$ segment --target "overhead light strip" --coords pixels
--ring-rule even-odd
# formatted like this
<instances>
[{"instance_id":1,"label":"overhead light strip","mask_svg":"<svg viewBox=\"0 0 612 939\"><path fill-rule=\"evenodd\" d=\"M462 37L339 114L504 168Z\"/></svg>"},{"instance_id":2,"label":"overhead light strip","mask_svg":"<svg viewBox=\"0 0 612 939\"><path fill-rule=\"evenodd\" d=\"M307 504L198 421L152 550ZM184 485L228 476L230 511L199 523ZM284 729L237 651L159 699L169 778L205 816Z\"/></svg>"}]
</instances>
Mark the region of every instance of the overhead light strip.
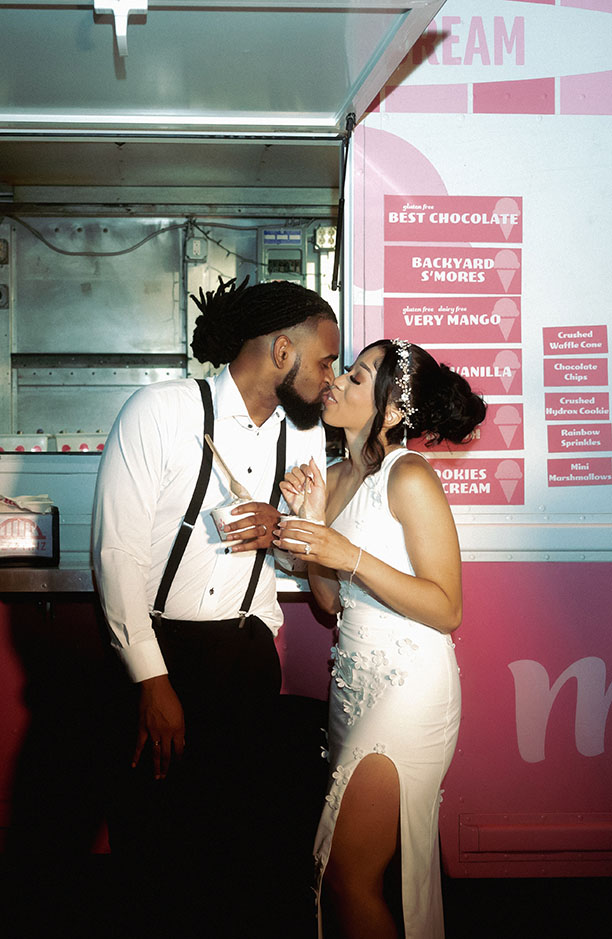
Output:
<instances>
[{"instance_id":1,"label":"overhead light strip","mask_svg":"<svg viewBox=\"0 0 612 939\"><path fill-rule=\"evenodd\" d=\"M39 114L0 112L0 123L7 125L43 125L47 127L52 125L71 126L107 125L111 123L115 126L142 126L149 125L188 128L223 127L292 127L299 126L336 128L335 118L328 115L308 117L294 114L279 116L271 116L266 114L231 116L204 116L195 119L191 116L175 116L163 114L124 115L78 114L63 113Z\"/></svg>"},{"instance_id":2,"label":"overhead light strip","mask_svg":"<svg viewBox=\"0 0 612 939\"><path fill-rule=\"evenodd\" d=\"M338 143L344 138L342 133L304 132L281 133L275 132L242 132L238 131L214 132L141 130L137 131L115 130L92 130L66 129L50 131L42 128L20 129L0 129L0 140L11 142L92 142L96 141L166 143L174 142L195 143L210 141L242 141L247 142L266 141L277 144L282 142L323 143Z\"/></svg>"}]
</instances>

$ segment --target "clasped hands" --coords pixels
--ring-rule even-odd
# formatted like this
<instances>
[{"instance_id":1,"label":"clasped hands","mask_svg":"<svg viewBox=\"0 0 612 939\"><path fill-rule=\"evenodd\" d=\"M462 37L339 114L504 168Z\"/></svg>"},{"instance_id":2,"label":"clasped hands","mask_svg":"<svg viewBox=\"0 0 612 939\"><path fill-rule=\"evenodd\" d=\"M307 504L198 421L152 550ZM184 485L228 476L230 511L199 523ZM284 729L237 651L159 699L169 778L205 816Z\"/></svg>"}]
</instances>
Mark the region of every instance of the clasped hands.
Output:
<instances>
[{"instance_id":1,"label":"clasped hands","mask_svg":"<svg viewBox=\"0 0 612 939\"><path fill-rule=\"evenodd\" d=\"M336 570L353 570L359 551L348 539L325 525L326 486L316 462L311 458L309 463L294 467L280 483L281 491L293 515L301 517L299 522L280 515L278 511L267 503L251 502L236 507L232 514L249 514L233 523L225 525L226 541L232 542L231 551L235 553L273 546L290 551L295 555Z\"/></svg>"}]
</instances>

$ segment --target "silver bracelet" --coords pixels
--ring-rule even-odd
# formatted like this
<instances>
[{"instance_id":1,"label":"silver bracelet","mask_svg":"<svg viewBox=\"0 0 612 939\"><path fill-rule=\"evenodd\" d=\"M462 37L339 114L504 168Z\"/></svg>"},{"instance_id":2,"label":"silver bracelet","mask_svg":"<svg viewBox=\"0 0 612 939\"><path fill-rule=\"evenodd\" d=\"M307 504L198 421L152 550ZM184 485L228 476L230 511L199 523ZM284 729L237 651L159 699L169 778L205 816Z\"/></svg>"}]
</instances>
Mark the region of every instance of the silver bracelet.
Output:
<instances>
[{"instance_id":1,"label":"silver bracelet","mask_svg":"<svg viewBox=\"0 0 612 939\"><path fill-rule=\"evenodd\" d=\"M362 553L362 549L360 546L357 560L353 569L350 575L349 582L349 586L352 584L353 578L358 568L361 559Z\"/></svg>"}]
</instances>

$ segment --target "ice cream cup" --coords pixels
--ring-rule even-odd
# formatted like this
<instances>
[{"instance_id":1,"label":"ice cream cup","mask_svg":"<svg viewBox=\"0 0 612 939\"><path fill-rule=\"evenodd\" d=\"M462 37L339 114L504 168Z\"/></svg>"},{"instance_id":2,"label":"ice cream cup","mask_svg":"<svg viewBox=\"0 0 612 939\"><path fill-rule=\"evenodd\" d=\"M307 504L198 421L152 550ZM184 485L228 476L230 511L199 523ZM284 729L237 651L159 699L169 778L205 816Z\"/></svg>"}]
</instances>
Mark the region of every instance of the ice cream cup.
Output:
<instances>
[{"instance_id":1,"label":"ice cream cup","mask_svg":"<svg viewBox=\"0 0 612 939\"><path fill-rule=\"evenodd\" d=\"M294 515L292 516L283 516L283 520L287 522L297 523L304 522L308 522L312 524L324 525L324 522L318 520L306 518L306 519ZM290 546L290 550L294 547L298 546L301 548L307 543L301 540L283 537L284 543Z\"/></svg>"},{"instance_id":2,"label":"ice cream cup","mask_svg":"<svg viewBox=\"0 0 612 939\"><path fill-rule=\"evenodd\" d=\"M238 520L249 516L253 514L252 512L233 515L231 513L235 508L253 500L240 500L236 499L228 503L220 506L212 510L211 514L221 541L227 540L229 534L220 526L230 524Z\"/></svg>"}]
</instances>

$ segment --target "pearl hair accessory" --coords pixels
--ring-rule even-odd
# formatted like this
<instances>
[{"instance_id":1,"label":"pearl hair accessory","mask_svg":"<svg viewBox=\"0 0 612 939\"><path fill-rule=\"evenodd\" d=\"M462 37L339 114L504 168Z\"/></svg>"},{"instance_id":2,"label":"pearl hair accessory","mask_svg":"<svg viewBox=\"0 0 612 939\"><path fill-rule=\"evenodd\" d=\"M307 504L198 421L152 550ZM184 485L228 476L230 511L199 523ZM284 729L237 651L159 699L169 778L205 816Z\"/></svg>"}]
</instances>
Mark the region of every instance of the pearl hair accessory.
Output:
<instances>
[{"instance_id":1,"label":"pearl hair accessory","mask_svg":"<svg viewBox=\"0 0 612 939\"><path fill-rule=\"evenodd\" d=\"M396 380L401 392L399 400L399 406L403 416L403 420L408 429L413 429L412 415L416 413L418 409L412 406L411 399L411 389L410 376L412 360L412 345L409 341L400 339L393 339L391 340L397 351L398 362L401 372L401 376Z\"/></svg>"}]
</instances>

